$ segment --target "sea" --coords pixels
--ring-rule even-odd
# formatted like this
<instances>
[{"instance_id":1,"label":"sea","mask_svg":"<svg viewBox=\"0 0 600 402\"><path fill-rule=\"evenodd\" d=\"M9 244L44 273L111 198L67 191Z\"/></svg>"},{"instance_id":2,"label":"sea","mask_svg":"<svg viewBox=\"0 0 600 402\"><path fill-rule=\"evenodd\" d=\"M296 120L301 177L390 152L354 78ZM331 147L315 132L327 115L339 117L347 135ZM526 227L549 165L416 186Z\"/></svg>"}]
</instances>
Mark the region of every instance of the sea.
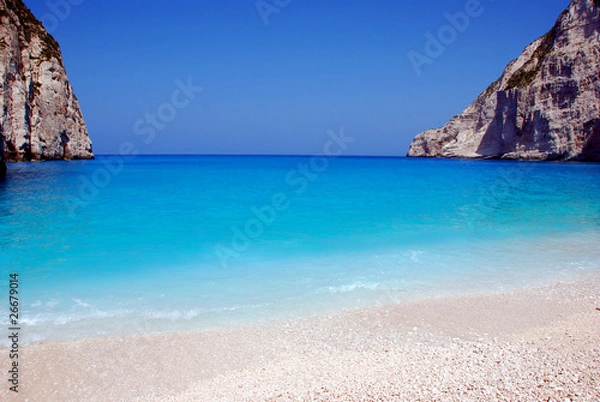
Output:
<instances>
[{"instance_id":1,"label":"sea","mask_svg":"<svg viewBox=\"0 0 600 402\"><path fill-rule=\"evenodd\" d=\"M433 297L500 292L576 279L600 272L600 164L353 157L331 158L292 156L99 156L95 160L83 161L10 164L8 177L0 185L0 323L9 328L11 275L16 279L18 324L22 344L179 331L200 331L243 325L253 325ZM9 339L2 337L0 346L7 347Z\"/></svg>"}]
</instances>

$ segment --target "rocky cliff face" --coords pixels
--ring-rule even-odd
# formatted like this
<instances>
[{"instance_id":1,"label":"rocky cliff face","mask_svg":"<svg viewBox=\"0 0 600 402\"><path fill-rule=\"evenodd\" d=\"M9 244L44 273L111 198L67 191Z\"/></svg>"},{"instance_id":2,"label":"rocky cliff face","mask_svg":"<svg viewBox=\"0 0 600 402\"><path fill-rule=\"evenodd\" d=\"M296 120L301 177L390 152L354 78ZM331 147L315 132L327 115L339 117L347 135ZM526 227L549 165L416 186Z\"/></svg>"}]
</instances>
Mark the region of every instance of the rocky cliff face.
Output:
<instances>
[{"instance_id":1,"label":"rocky cliff face","mask_svg":"<svg viewBox=\"0 0 600 402\"><path fill-rule=\"evenodd\" d=\"M78 102L67 78L59 46L24 4L21 0L0 0L0 85L2 85L0 95L0 161L32 161L62 159L84 159L93 158L91 144ZM3 170L0 165L0 175Z\"/></svg>"},{"instance_id":2,"label":"rocky cliff face","mask_svg":"<svg viewBox=\"0 0 600 402\"><path fill-rule=\"evenodd\" d=\"M418 135L412 143L408 156L441 157L600 161L600 0L572 0L571 4L561 15L551 31L528 46L520 57L509 64L500 78L478 97L471 105L442 128L426 131Z\"/></svg>"}]
</instances>

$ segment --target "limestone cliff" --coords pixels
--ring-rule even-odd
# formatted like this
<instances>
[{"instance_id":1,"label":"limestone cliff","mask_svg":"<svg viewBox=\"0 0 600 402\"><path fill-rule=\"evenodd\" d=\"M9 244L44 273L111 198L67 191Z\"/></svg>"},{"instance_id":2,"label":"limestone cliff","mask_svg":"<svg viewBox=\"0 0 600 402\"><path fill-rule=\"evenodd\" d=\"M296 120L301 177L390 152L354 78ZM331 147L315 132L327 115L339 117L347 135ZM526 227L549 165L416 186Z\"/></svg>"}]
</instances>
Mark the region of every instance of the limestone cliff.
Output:
<instances>
[{"instance_id":1,"label":"limestone cliff","mask_svg":"<svg viewBox=\"0 0 600 402\"><path fill-rule=\"evenodd\" d=\"M415 138L407 156L472 158L498 158L511 159L600 161L600 0L572 0L568 8L563 12L550 32L527 47L521 56L509 64L500 78L478 97L471 105L442 128L423 132Z\"/></svg>"},{"instance_id":2,"label":"limestone cliff","mask_svg":"<svg viewBox=\"0 0 600 402\"><path fill-rule=\"evenodd\" d=\"M91 143L77 99L67 78L59 46L21 0L0 0L0 82L2 86L0 94L0 161L32 161L62 159L86 159L93 158ZM3 169L0 165L0 175Z\"/></svg>"}]
</instances>

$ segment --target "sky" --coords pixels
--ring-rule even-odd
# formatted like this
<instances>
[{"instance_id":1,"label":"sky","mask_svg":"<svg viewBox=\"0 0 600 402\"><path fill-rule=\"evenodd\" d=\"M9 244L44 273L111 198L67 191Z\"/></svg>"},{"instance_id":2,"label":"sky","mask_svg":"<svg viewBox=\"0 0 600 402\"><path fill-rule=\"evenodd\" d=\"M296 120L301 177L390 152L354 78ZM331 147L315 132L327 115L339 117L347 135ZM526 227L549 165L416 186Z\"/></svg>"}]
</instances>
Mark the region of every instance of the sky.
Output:
<instances>
[{"instance_id":1,"label":"sky","mask_svg":"<svg viewBox=\"0 0 600 402\"><path fill-rule=\"evenodd\" d=\"M96 154L117 154L122 143L133 142L141 154L278 154L313 155L322 153L329 129L355 139L346 155L404 156L413 137L424 130L441 126L471 103L529 43L547 32L570 2L566 0L425 0L410 2L387 0L192 0L171 1L145 0L24 0L26 4L60 43L68 75L80 103Z\"/></svg>"}]
</instances>

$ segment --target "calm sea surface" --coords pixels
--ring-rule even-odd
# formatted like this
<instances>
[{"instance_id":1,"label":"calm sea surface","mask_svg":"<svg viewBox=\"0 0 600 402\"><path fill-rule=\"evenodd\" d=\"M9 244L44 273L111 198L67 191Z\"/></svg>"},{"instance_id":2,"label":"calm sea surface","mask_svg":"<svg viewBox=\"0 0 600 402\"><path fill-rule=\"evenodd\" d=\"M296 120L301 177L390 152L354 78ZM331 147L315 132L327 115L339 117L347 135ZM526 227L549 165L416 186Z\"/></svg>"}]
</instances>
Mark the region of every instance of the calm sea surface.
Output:
<instances>
[{"instance_id":1,"label":"calm sea surface","mask_svg":"<svg viewBox=\"0 0 600 402\"><path fill-rule=\"evenodd\" d=\"M0 184L0 294L8 295L9 273L19 274L20 321L24 343L164 331L194 330L307 315L439 295L498 291L569 279L587 273L600 272L600 164L576 164L369 158L318 159L307 157L138 157L124 162L120 157L100 157L93 161L10 164L8 179ZM0 305L0 313L5 323L8 313L8 299Z\"/></svg>"}]
</instances>

